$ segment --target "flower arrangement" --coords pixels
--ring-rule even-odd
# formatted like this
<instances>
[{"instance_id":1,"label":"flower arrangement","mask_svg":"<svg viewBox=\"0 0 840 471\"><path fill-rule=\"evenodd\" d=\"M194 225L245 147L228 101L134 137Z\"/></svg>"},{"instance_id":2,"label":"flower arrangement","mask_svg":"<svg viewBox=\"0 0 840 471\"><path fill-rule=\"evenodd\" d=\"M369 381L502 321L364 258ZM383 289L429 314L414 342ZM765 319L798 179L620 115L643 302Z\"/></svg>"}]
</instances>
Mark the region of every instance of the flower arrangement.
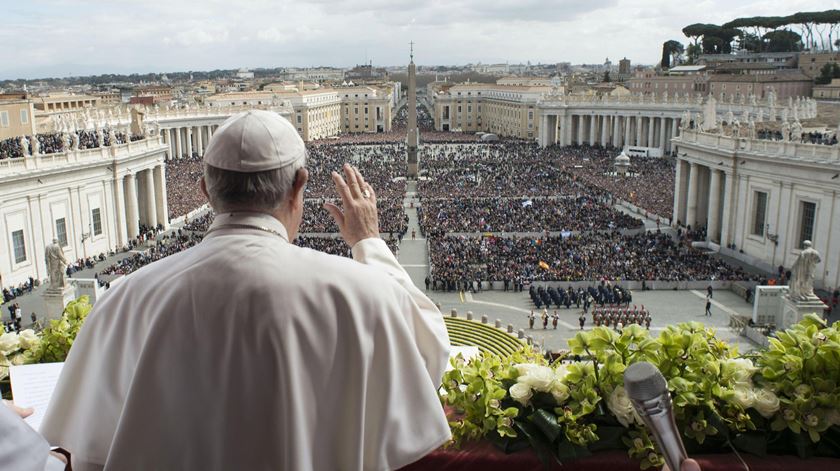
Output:
<instances>
[{"instance_id":1,"label":"flower arrangement","mask_svg":"<svg viewBox=\"0 0 840 471\"><path fill-rule=\"evenodd\" d=\"M9 391L8 384L9 366L37 363L59 362L64 361L85 319L92 308L88 296L83 296L67 304L60 319L51 320L47 327L38 333L29 328L18 333L11 332L0 335L0 388L5 396Z\"/></svg>"},{"instance_id":2,"label":"flower arrangement","mask_svg":"<svg viewBox=\"0 0 840 471\"><path fill-rule=\"evenodd\" d=\"M506 359L486 354L467 362L460 358L452 359L453 369L445 374L441 397L448 409L453 436L452 447L468 440L486 438L508 452L531 446L543 462L572 460L603 449L623 449L640 462L640 468L660 467L665 463L629 400L623 386L623 372L628 365L641 360L656 364L668 381L678 425L689 453L739 451L757 454L796 454L802 456L840 456L840 353L840 326L828 327L819 317L811 316L776 336L767 349L740 356L736 348L716 338L713 330L694 322L667 327L656 339L640 326L630 325L620 333L601 326L569 339L570 355L552 364L526 349Z\"/></svg>"}]
</instances>

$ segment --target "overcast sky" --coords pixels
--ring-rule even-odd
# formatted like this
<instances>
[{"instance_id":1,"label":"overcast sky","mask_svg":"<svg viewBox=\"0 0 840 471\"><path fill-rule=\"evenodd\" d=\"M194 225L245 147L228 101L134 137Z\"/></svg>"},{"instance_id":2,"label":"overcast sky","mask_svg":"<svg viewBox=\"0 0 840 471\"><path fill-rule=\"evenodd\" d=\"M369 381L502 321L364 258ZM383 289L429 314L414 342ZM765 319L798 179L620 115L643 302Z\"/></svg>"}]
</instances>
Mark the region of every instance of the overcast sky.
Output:
<instances>
[{"instance_id":1,"label":"overcast sky","mask_svg":"<svg viewBox=\"0 0 840 471\"><path fill-rule=\"evenodd\" d=\"M416 63L423 65L444 65L483 62L601 63L608 57L614 62L626 55L634 63L651 64L659 60L662 42L671 39L688 42L680 31L685 25L698 22L719 24L741 16L787 15L799 11L818 11L830 8L831 1L803 0L436 0L429 2L401 0L322 0L300 1L274 0L120 0L98 1L70 0L0 0L0 79L28 78L106 73L155 72L264 67L332 65L346 67L372 60L375 65L399 65L407 62L409 40L415 41Z\"/></svg>"}]
</instances>

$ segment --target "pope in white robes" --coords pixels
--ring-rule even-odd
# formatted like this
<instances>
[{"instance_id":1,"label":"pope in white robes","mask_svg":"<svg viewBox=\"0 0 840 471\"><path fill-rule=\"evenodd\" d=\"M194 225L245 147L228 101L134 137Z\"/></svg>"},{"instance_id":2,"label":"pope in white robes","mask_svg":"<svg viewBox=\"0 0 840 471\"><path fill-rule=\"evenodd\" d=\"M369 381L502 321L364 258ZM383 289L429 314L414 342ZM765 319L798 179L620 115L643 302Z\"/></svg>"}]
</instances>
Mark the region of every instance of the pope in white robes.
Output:
<instances>
[{"instance_id":1,"label":"pope in white robes","mask_svg":"<svg viewBox=\"0 0 840 471\"><path fill-rule=\"evenodd\" d=\"M301 221L306 178L304 145L293 126L277 114L251 111L230 118L215 134L205 154L206 171L202 186L218 214L201 244L137 270L98 301L72 347L40 431L49 442L71 451L74 470L388 470L408 465L449 440L450 432L437 392L448 357L449 343L441 313L414 284L379 236L375 194L357 170L345 164L345 178L332 174L344 208L328 205L353 253L352 260L291 245ZM279 172L293 175L277 209L249 208L249 199L264 201L271 191L260 194L260 180L242 186L258 193L236 196L236 185L214 184L209 176L212 169L242 178Z\"/></svg>"}]
</instances>

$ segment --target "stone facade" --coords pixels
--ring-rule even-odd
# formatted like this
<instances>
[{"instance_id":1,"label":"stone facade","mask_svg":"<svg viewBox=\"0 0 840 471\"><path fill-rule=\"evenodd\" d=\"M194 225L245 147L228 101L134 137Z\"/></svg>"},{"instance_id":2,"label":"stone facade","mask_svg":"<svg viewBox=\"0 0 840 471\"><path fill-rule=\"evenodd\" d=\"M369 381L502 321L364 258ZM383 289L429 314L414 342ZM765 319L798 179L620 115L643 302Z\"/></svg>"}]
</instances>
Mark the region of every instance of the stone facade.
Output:
<instances>
[{"instance_id":1,"label":"stone facade","mask_svg":"<svg viewBox=\"0 0 840 471\"><path fill-rule=\"evenodd\" d=\"M743 138L703 132L696 129L685 129L674 141L678 154L673 220L694 227L707 227L707 243L725 254L773 271L780 265L791 267L796 260L805 240L812 240L814 248L825 256L816 269L815 286L829 288L840 286L840 178L840 146L832 146Z\"/></svg>"}]
</instances>

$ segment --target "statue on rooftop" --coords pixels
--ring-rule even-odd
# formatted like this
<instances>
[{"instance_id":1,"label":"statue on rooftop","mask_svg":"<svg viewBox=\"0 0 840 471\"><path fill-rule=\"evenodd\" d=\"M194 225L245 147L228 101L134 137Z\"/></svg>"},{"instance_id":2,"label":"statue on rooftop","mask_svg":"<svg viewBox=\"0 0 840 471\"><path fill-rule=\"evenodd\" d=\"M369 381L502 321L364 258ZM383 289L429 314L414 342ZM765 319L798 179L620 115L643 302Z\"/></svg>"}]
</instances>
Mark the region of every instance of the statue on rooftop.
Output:
<instances>
[{"instance_id":1,"label":"statue on rooftop","mask_svg":"<svg viewBox=\"0 0 840 471\"><path fill-rule=\"evenodd\" d=\"M783 121L781 127L782 141L786 142L790 140L790 136L791 132L790 125L787 121Z\"/></svg>"},{"instance_id":2,"label":"statue on rooftop","mask_svg":"<svg viewBox=\"0 0 840 471\"><path fill-rule=\"evenodd\" d=\"M748 138L752 140L756 139L757 135L755 121L751 119L750 119L748 123Z\"/></svg>"},{"instance_id":3,"label":"statue on rooftop","mask_svg":"<svg viewBox=\"0 0 840 471\"><path fill-rule=\"evenodd\" d=\"M36 156L41 154L40 143L39 138L38 140L37 135L33 135L32 137L31 135L30 141L32 149L32 156Z\"/></svg>"},{"instance_id":4,"label":"statue on rooftop","mask_svg":"<svg viewBox=\"0 0 840 471\"><path fill-rule=\"evenodd\" d=\"M789 284L790 291L789 296L791 300L807 300L816 297L813 290L813 285L816 267L821 261L820 254L812 246L812 242L807 240L803 242L804 248L799 255L791 270L791 276Z\"/></svg>"},{"instance_id":5,"label":"statue on rooftop","mask_svg":"<svg viewBox=\"0 0 840 471\"><path fill-rule=\"evenodd\" d=\"M68 264L62 249L58 243L58 239L54 238L51 244L47 245L45 249L45 260L49 277L49 290L56 290L60 291L64 289L66 285L65 276L65 271Z\"/></svg>"},{"instance_id":6,"label":"statue on rooftop","mask_svg":"<svg viewBox=\"0 0 840 471\"><path fill-rule=\"evenodd\" d=\"M796 119L791 126L791 134L790 139L794 142L801 142L802 138L802 126L798 119Z\"/></svg>"},{"instance_id":7,"label":"statue on rooftop","mask_svg":"<svg viewBox=\"0 0 840 471\"><path fill-rule=\"evenodd\" d=\"M22 150L22 153L24 157L30 156L29 151L29 143L28 139L24 136L20 136L19 139L19 144Z\"/></svg>"}]
</instances>

